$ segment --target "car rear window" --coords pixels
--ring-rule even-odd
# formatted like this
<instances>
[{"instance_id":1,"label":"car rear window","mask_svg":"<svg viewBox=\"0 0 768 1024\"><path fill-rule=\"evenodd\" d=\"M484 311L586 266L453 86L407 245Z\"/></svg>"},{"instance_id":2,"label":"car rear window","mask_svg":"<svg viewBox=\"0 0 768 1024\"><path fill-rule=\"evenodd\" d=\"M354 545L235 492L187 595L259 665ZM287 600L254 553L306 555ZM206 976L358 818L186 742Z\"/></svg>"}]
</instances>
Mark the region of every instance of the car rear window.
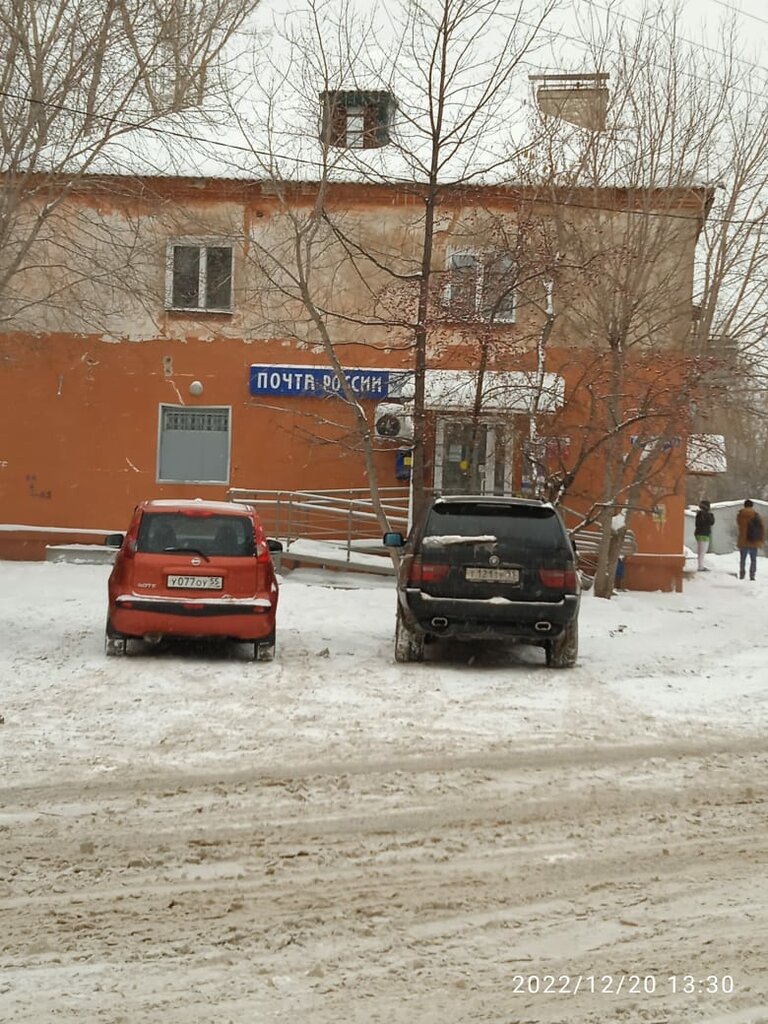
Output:
<instances>
[{"instance_id":1,"label":"car rear window","mask_svg":"<svg viewBox=\"0 0 768 1024\"><path fill-rule=\"evenodd\" d=\"M488 542L492 538L499 541L509 541L566 546L566 536L561 522L554 508L547 506L531 506L464 503L438 503L430 510L423 534L423 543L460 543L464 541Z\"/></svg>"},{"instance_id":2,"label":"car rear window","mask_svg":"<svg viewBox=\"0 0 768 1024\"><path fill-rule=\"evenodd\" d=\"M162 513L147 512L142 517L137 539L137 552L158 553L169 550L187 549L198 551L207 556L238 556L252 555L254 551L254 538L251 520L245 516L238 516L174 512Z\"/></svg>"}]
</instances>

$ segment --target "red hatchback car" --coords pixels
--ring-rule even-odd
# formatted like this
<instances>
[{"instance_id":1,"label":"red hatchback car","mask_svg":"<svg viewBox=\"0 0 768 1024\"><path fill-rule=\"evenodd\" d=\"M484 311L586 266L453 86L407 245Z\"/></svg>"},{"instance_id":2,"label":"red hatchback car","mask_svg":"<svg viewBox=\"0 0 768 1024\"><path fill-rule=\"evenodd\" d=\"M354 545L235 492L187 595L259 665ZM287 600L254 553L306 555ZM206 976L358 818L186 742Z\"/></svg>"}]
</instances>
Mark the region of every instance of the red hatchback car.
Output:
<instances>
[{"instance_id":1,"label":"red hatchback car","mask_svg":"<svg viewBox=\"0 0 768 1024\"><path fill-rule=\"evenodd\" d=\"M127 533L108 536L105 543L120 548L108 583L109 604L105 645L107 655L125 655L130 638L156 642L164 638L219 638L252 643L254 659L267 662L274 657L278 586L270 552L283 550L280 542L267 539L253 508L233 503L198 500L147 500L136 507Z\"/></svg>"}]
</instances>

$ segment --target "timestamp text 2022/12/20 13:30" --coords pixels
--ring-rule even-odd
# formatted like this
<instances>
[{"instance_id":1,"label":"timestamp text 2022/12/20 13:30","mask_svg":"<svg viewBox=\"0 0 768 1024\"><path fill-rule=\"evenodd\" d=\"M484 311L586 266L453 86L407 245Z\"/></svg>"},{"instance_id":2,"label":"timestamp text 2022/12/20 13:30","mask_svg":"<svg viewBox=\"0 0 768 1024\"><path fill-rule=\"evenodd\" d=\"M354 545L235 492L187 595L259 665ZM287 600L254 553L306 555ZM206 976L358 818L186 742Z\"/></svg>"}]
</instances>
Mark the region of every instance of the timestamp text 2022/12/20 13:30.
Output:
<instances>
[{"instance_id":1,"label":"timestamp text 2022/12/20 13:30","mask_svg":"<svg viewBox=\"0 0 768 1024\"><path fill-rule=\"evenodd\" d=\"M512 994L532 994L575 995L579 992L608 995L651 995L655 994L684 995L706 994L713 995L730 995L736 990L732 975L700 974L661 975L645 973L636 974L514 975L512 981Z\"/></svg>"}]
</instances>

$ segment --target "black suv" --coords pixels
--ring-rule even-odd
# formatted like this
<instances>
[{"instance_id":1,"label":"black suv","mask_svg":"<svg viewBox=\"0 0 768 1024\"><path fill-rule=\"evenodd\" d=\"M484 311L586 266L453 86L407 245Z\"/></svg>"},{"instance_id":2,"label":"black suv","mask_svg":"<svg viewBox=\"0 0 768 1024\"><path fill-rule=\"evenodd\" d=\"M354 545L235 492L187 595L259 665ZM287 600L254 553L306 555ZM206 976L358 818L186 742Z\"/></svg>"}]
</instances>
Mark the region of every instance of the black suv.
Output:
<instances>
[{"instance_id":1,"label":"black suv","mask_svg":"<svg viewBox=\"0 0 768 1024\"><path fill-rule=\"evenodd\" d=\"M385 546L404 549L399 573L395 652L396 662L422 661L425 641L443 638L466 640L508 639L544 647L547 664L553 667L572 667L577 660L580 587L573 547L556 509L550 504L536 500L464 495L435 498L406 541L399 532L384 535Z\"/></svg>"}]
</instances>

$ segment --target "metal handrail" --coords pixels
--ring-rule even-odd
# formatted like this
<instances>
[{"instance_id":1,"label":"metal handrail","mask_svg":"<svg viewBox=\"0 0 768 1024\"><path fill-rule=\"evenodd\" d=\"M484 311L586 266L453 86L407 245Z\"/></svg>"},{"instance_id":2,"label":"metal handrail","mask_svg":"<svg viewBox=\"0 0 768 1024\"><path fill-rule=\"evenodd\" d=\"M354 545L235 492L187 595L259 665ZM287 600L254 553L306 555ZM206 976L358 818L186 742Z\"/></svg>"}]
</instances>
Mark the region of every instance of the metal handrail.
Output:
<instances>
[{"instance_id":1,"label":"metal handrail","mask_svg":"<svg viewBox=\"0 0 768 1024\"><path fill-rule=\"evenodd\" d=\"M290 491L259 489L231 488L227 497L232 501L257 507L266 533L279 538L288 549L292 543L299 540L324 541L346 549L346 560L350 561L353 549L381 546L381 535L377 514L374 510L369 490L359 488L322 491ZM392 528L407 530L408 488L380 488L383 510Z\"/></svg>"},{"instance_id":2,"label":"metal handrail","mask_svg":"<svg viewBox=\"0 0 768 1024\"><path fill-rule=\"evenodd\" d=\"M572 532L571 537L576 543L578 554L597 554L602 538L602 530L586 528ZM634 534L631 530L627 530L622 542L621 551L622 556L637 553L637 542Z\"/></svg>"},{"instance_id":3,"label":"metal handrail","mask_svg":"<svg viewBox=\"0 0 768 1024\"><path fill-rule=\"evenodd\" d=\"M377 549L381 548L381 535L369 490L363 488L289 491L264 489L231 488L228 493L229 500L257 507L265 532L281 540L288 549L294 541L305 540L327 542L346 551L346 560L350 561L353 550ZM409 495L407 487L380 488L381 506L392 528L407 532ZM592 561L598 552L602 533L597 524L571 531L576 542L579 562ZM634 533L627 529L621 548L621 556L636 553L637 545Z\"/></svg>"}]
</instances>

